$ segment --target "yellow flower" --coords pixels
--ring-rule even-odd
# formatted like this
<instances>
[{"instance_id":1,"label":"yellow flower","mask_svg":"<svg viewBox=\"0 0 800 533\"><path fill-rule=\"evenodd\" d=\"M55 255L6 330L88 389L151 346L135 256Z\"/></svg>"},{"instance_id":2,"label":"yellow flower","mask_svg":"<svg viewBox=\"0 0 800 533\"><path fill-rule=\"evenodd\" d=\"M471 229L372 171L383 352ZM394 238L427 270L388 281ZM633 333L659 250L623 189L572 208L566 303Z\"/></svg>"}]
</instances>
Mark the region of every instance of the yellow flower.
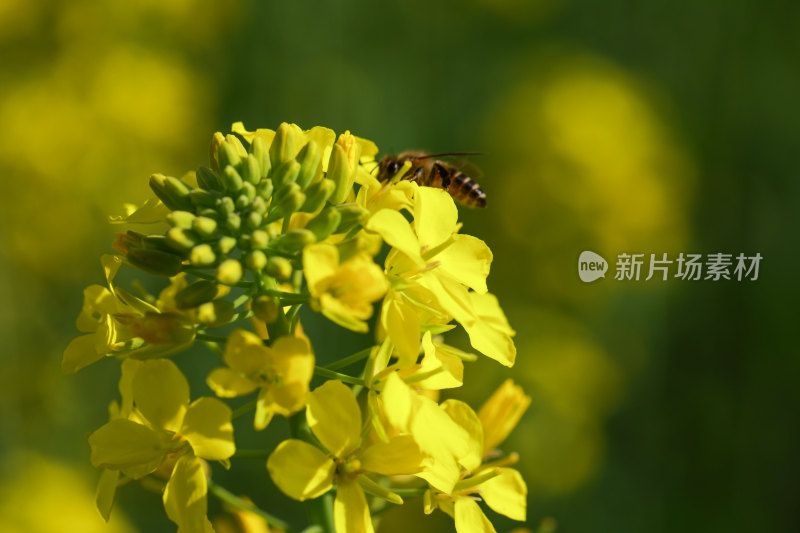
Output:
<instances>
[{"instance_id":1,"label":"yellow flower","mask_svg":"<svg viewBox=\"0 0 800 533\"><path fill-rule=\"evenodd\" d=\"M221 367L211 371L206 382L219 397L235 397L248 394L259 388L254 425L257 430L264 429L275 414L286 416L298 411L306 404L309 383L313 374L314 360L310 345L305 338L287 336L281 337L274 341L270 347L265 346L260 337L243 329L237 329L230 334L223 357L228 367Z\"/></svg>"},{"instance_id":2,"label":"yellow flower","mask_svg":"<svg viewBox=\"0 0 800 533\"><path fill-rule=\"evenodd\" d=\"M372 303L382 297L387 289L387 282L381 269L374 263L369 255L363 252L356 254L340 263L338 248L328 244L316 244L305 248L303 252L303 269L312 299L312 308L323 313L327 318L343 327L359 332L369 331L365 322L372 314Z\"/></svg>"},{"instance_id":3,"label":"yellow flower","mask_svg":"<svg viewBox=\"0 0 800 533\"><path fill-rule=\"evenodd\" d=\"M439 508L454 518L457 533L488 532L495 531L491 523L484 514L476 500L481 499L493 510L514 520L522 521L526 520L526 507L527 487L519 472L511 468L494 466L482 463L484 455L484 430L480 418L466 403L456 400L448 400L442 403L442 408L454 422L464 429L469 436L468 452L460 458L460 462L465 468L461 478L449 492L433 489L427 491L424 498L426 515Z\"/></svg>"},{"instance_id":4,"label":"yellow flower","mask_svg":"<svg viewBox=\"0 0 800 533\"><path fill-rule=\"evenodd\" d=\"M521 387L514 384L513 380L507 379L486 401L479 410L478 414L483 430L483 449L487 454L493 451L512 431L530 404L531 398L524 393Z\"/></svg>"},{"instance_id":5,"label":"yellow flower","mask_svg":"<svg viewBox=\"0 0 800 533\"><path fill-rule=\"evenodd\" d=\"M64 352L62 362L62 372L72 373L108 355L136 355L140 357L157 357L164 356L189 346L194 340L194 328L184 316L174 313L164 313L158 308L113 285L113 280L123 261L119 256L104 255L101 259L109 288L91 284L85 291L82 310L77 320L77 328L86 334L73 339Z\"/></svg>"},{"instance_id":6,"label":"yellow flower","mask_svg":"<svg viewBox=\"0 0 800 533\"><path fill-rule=\"evenodd\" d=\"M182 531L208 531L205 509L207 487L201 458L224 461L231 457L235 451L230 407L215 398L202 397L190 403L188 382L174 363L165 359L138 361L130 359L125 361L120 386L122 403L116 416L89 436L92 465L105 469L98 490L98 506L106 518L113 498L113 491L120 472L131 478L138 479L156 471L162 464L177 457L164 496L164 505L170 519L177 523Z\"/></svg>"},{"instance_id":7,"label":"yellow flower","mask_svg":"<svg viewBox=\"0 0 800 533\"><path fill-rule=\"evenodd\" d=\"M385 475L415 474L421 470L425 458L412 437L407 435L396 436L385 442L368 443L362 441L361 432L362 425L361 412L355 397L349 388L338 381L328 381L311 393L306 413L307 421L312 432L326 450L327 454L315 446L304 441L292 439L282 442L268 458L267 467L274 482L285 494L297 500L316 498L328 492L335 484L337 488L334 504L334 520L337 533L371 533L373 528L364 490L385 498L394 503L402 503L402 499L371 480L365 474L370 473Z\"/></svg>"}]
</instances>

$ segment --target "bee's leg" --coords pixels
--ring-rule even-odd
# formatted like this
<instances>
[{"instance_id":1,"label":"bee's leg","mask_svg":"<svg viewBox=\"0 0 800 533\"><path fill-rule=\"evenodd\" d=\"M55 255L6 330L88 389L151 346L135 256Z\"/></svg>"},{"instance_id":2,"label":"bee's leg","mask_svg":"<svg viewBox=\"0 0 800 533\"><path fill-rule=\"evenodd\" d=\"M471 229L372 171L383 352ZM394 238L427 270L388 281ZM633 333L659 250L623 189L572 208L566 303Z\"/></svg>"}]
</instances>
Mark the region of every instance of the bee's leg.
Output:
<instances>
[{"instance_id":1,"label":"bee's leg","mask_svg":"<svg viewBox=\"0 0 800 533\"><path fill-rule=\"evenodd\" d=\"M412 181L416 181L422 176L424 171L424 167L420 166L415 169L411 169L407 172L403 178L405 180Z\"/></svg>"}]
</instances>

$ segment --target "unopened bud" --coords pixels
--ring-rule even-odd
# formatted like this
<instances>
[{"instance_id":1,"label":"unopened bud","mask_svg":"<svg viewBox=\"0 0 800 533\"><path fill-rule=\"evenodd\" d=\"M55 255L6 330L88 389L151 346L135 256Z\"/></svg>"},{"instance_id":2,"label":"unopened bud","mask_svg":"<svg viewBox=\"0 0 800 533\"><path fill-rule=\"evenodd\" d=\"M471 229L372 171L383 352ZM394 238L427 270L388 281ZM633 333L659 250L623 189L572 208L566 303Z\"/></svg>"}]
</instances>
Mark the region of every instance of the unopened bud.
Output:
<instances>
[{"instance_id":1,"label":"unopened bud","mask_svg":"<svg viewBox=\"0 0 800 533\"><path fill-rule=\"evenodd\" d=\"M223 196L225 197L220 198L217 204L217 211L221 216L225 217L235 212L236 208L234 202L232 198L228 196Z\"/></svg>"},{"instance_id":2,"label":"unopened bud","mask_svg":"<svg viewBox=\"0 0 800 533\"><path fill-rule=\"evenodd\" d=\"M302 229L294 229L280 236L273 240L272 245L277 248L288 253L294 253L302 250L305 246L316 242L316 237L312 232L304 228Z\"/></svg>"},{"instance_id":3,"label":"unopened bud","mask_svg":"<svg viewBox=\"0 0 800 533\"><path fill-rule=\"evenodd\" d=\"M248 182L244 182L240 191L248 200L250 203L254 200L256 196L256 189L254 185Z\"/></svg>"},{"instance_id":4,"label":"unopened bud","mask_svg":"<svg viewBox=\"0 0 800 533\"><path fill-rule=\"evenodd\" d=\"M279 311L278 304L273 296L265 294L261 294L252 299L251 308L255 316L266 323L269 324L275 321L279 315Z\"/></svg>"},{"instance_id":5,"label":"unopened bud","mask_svg":"<svg viewBox=\"0 0 800 533\"><path fill-rule=\"evenodd\" d=\"M225 223L225 228L233 232L237 232L240 230L242 223L241 217L237 213L232 213L227 216Z\"/></svg>"},{"instance_id":6,"label":"unopened bud","mask_svg":"<svg viewBox=\"0 0 800 533\"><path fill-rule=\"evenodd\" d=\"M212 137L209 149L210 154L210 161L213 169L218 171L220 168L217 155L219 147L225 142L225 136L220 132L215 132Z\"/></svg>"},{"instance_id":7,"label":"unopened bud","mask_svg":"<svg viewBox=\"0 0 800 533\"><path fill-rule=\"evenodd\" d=\"M260 178L262 179L267 177L271 168L271 164L267 146L263 138L258 136L253 139L250 148L251 154L254 156L259 165L260 171Z\"/></svg>"},{"instance_id":8,"label":"unopened bud","mask_svg":"<svg viewBox=\"0 0 800 533\"><path fill-rule=\"evenodd\" d=\"M262 198L267 201L271 196L273 192L274 188L273 183L271 179L264 179L256 186L256 190L257 196Z\"/></svg>"},{"instance_id":9,"label":"unopened bud","mask_svg":"<svg viewBox=\"0 0 800 533\"><path fill-rule=\"evenodd\" d=\"M252 154L248 154L243 160L240 166L240 173L244 181L253 185L257 184L261 179L261 171L259 163L256 157Z\"/></svg>"},{"instance_id":10,"label":"unopened bud","mask_svg":"<svg viewBox=\"0 0 800 533\"><path fill-rule=\"evenodd\" d=\"M287 259L279 256L274 256L269 258L265 271L269 275L279 280L287 280L291 275L293 270L291 262Z\"/></svg>"},{"instance_id":11,"label":"unopened bud","mask_svg":"<svg viewBox=\"0 0 800 533\"><path fill-rule=\"evenodd\" d=\"M165 235L166 242L175 250L181 252L187 252L197 244L197 240L191 237L191 231L177 227L173 227L168 230Z\"/></svg>"},{"instance_id":12,"label":"unopened bud","mask_svg":"<svg viewBox=\"0 0 800 533\"><path fill-rule=\"evenodd\" d=\"M196 177L198 184L202 189L209 190L221 190L222 188L220 180L212 170L204 166L200 166L196 172Z\"/></svg>"},{"instance_id":13,"label":"unopened bud","mask_svg":"<svg viewBox=\"0 0 800 533\"><path fill-rule=\"evenodd\" d=\"M306 199L305 203L301 206L300 211L305 212L314 212L321 208L334 192L336 186L330 179L324 179L310 185L305 191Z\"/></svg>"},{"instance_id":14,"label":"unopened bud","mask_svg":"<svg viewBox=\"0 0 800 533\"><path fill-rule=\"evenodd\" d=\"M333 205L340 204L347 200L348 195L352 188L355 172L350 166L347 156L342 146L337 143L333 145L328 167L327 178L332 180L336 186L334 192L328 200Z\"/></svg>"},{"instance_id":15,"label":"unopened bud","mask_svg":"<svg viewBox=\"0 0 800 533\"><path fill-rule=\"evenodd\" d=\"M262 251L258 250L254 250L247 253L245 257L245 262L248 269L255 271L259 271L265 268L268 262L267 257Z\"/></svg>"},{"instance_id":16,"label":"unopened bud","mask_svg":"<svg viewBox=\"0 0 800 533\"><path fill-rule=\"evenodd\" d=\"M295 212L304 204L306 197L297 183L290 183L279 190L274 199L275 204L283 216L288 216Z\"/></svg>"},{"instance_id":17,"label":"unopened bud","mask_svg":"<svg viewBox=\"0 0 800 533\"><path fill-rule=\"evenodd\" d=\"M244 226L245 230L249 231L253 231L259 228L263 220L263 216L256 212L249 212L244 221Z\"/></svg>"},{"instance_id":18,"label":"unopened bud","mask_svg":"<svg viewBox=\"0 0 800 533\"><path fill-rule=\"evenodd\" d=\"M267 246L269 241L269 237L266 231L260 229L256 229L251 234L251 247L254 249L263 249Z\"/></svg>"},{"instance_id":19,"label":"unopened bud","mask_svg":"<svg viewBox=\"0 0 800 533\"><path fill-rule=\"evenodd\" d=\"M217 296L217 286L214 282L207 280L198 280L178 292L175 296L175 303L177 308L183 310L193 308L212 300Z\"/></svg>"},{"instance_id":20,"label":"unopened bud","mask_svg":"<svg viewBox=\"0 0 800 533\"><path fill-rule=\"evenodd\" d=\"M271 172L270 178L272 181L275 188L278 189L287 184L295 182L299 174L301 166L298 162L293 159L281 164Z\"/></svg>"},{"instance_id":21,"label":"unopened bud","mask_svg":"<svg viewBox=\"0 0 800 533\"><path fill-rule=\"evenodd\" d=\"M296 159L300 165L300 169L296 181L301 189L305 189L316 175L320 160L320 149L318 144L314 140L310 140L299 152Z\"/></svg>"},{"instance_id":22,"label":"unopened bud","mask_svg":"<svg viewBox=\"0 0 800 533\"><path fill-rule=\"evenodd\" d=\"M358 224L365 220L369 215L369 210L366 209L356 204L343 204L335 206L341 215L341 221L334 233L343 233L348 231Z\"/></svg>"},{"instance_id":23,"label":"unopened bud","mask_svg":"<svg viewBox=\"0 0 800 533\"><path fill-rule=\"evenodd\" d=\"M241 158L236 147L227 141L227 140L218 146L217 153L217 157L219 168L224 169L229 165L233 167L237 167L241 161Z\"/></svg>"},{"instance_id":24,"label":"unopened bud","mask_svg":"<svg viewBox=\"0 0 800 533\"><path fill-rule=\"evenodd\" d=\"M243 180L236 169L231 165L227 165L221 174L221 180L226 191L230 192L234 192L238 191L242 188Z\"/></svg>"},{"instance_id":25,"label":"unopened bud","mask_svg":"<svg viewBox=\"0 0 800 533\"><path fill-rule=\"evenodd\" d=\"M342 219L342 216L337 208L329 206L323 210L306 224L306 228L314 233L318 242L322 241L332 234L338 227Z\"/></svg>"},{"instance_id":26,"label":"unopened bud","mask_svg":"<svg viewBox=\"0 0 800 533\"><path fill-rule=\"evenodd\" d=\"M140 247L151 249L160 250L169 253L174 253L176 251L167 241L166 237L163 235L146 235L141 240Z\"/></svg>"},{"instance_id":27,"label":"unopened bud","mask_svg":"<svg viewBox=\"0 0 800 533\"><path fill-rule=\"evenodd\" d=\"M158 198L171 210L189 210L193 207L188 197L189 190L178 180L174 178L170 178L161 174L153 174L149 181L149 185ZM175 181L184 187L177 186L170 180Z\"/></svg>"},{"instance_id":28,"label":"unopened bud","mask_svg":"<svg viewBox=\"0 0 800 533\"><path fill-rule=\"evenodd\" d=\"M213 236L217 229L217 221L211 218L202 216L194 218L192 225L193 230L199 235L204 238L209 238Z\"/></svg>"},{"instance_id":29,"label":"unopened bud","mask_svg":"<svg viewBox=\"0 0 800 533\"><path fill-rule=\"evenodd\" d=\"M198 207L207 207L212 208L216 206L216 201L220 198L219 193L214 193L204 189L194 189L189 193L189 198L193 206Z\"/></svg>"},{"instance_id":30,"label":"unopened bud","mask_svg":"<svg viewBox=\"0 0 800 533\"><path fill-rule=\"evenodd\" d=\"M210 245L206 244L201 244L192 248L189 255L189 259L193 266L204 267L213 265L216 261L216 256Z\"/></svg>"},{"instance_id":31,"label":"unopened bud","mask_svg":"<svg viewBox=\"0 0 800 533\"><path fill-rule=\"evenodd\" d=\"M157 313L149 312L143 317L142 317L131 324L131 330L136 336L140 337L150 344L163 344L182 343L190 341L194 336L194 330L193 326L187 323L184 317L178 314L168 313Z\"/></svg>"},{"instance_id":32,"label":"unopened bud","mask_svg":"<svg viewBox=\"0 0 800 533\"><path fill-rule=\"evenodd\" d=\"M225 300L217 300L201 304L197 309L197 320L201 323L208 327L219 327L229 323L235 313L235 309L232 303Z\"/></svg>"},{"instance_id":33,"label":"unopened bud","mask_svg":"<svg viewBox=\"0 0 800 533\"><path fill-rule=\"evenodd\" d=\"M217 250L221 253L219 254L225 255L231 251L235 247L237 243L236 239L230 236L222 236L217 243Z\"/></svg>"},{"instance_id":34,"label":"unopened bud","mask_svg":"<svg viewBox=\"0 0 800 533\"><path fill-rule=\"evenodd\" d=\"M256 196L253 200L250 206L251 210L260 214L264 215L267 209L266 201L260 196Z\"/></svg>"},{"instance_id":35,"label":"unopened bud","mask_svg":"<svg viewBox=\"0 0 800 533\"><path fill-rule=\"evenodd\" d=\"M242 265L238 260L232 259L227 259L220 264L217 269L216 277L219 282L226 285L234 285L241 280L243 273Z\"/></svg>"},{"instance_id":36,"label":"unopened bud","mask_svg":"<svg viewBox=\"0 0 800 533\"><path fill-rule=\"evenodd\" d=\"M186 229L191 229L195 216L193 213L187 211L178 210L170 212L166 215L166 219L169 224L174 227Z\"/></svg>"},{"instance_id":37,"label":"unopened bud","mask_svg":"<svg viewBox=\"0 0 800 533\"><path fill-rule=\"evenodd\" d=\"M281 123L277 129L271 145L269 149L269 156L273 166L277 166L283 163L294 159L297 152L296 137L299 129L297 126L286 123Z\"/></svg>"},{"instance_id":38,"label":"unopened bud","mask_svg":"<svg viewBox=\"0 0 800 533\"><path fill-rule=\"evenodd\" d=\"M176 255L166 252L158 250L137 248L130 248L126 256L131 265L142 270L157 275L172 277L181 271L181 258Z\"/></svg>"}]
</instances>

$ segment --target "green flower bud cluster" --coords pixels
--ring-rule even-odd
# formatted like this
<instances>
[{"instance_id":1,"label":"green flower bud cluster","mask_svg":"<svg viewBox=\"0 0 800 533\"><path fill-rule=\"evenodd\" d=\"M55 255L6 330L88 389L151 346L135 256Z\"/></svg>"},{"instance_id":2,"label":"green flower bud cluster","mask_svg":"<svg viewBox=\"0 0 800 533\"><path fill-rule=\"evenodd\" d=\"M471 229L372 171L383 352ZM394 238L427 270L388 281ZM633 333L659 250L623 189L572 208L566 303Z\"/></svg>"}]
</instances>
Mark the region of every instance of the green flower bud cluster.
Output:
<instances>
[{"instance_id":1,"label":"green flower bud cluster","mask_svg":"<svg viewBox=\"0 0 800 533\"><path fill-rule=\"evenodd\" d=\"M293 269L290 259L297 259L304 246L324 240L333 234L347 232L364 219L369 211L354 204L343 204L343 187L352 188L353 172L345 173L342 148L337 144L331 152L328 174L322 172L322 147L312 138L299 145L301 138L291 125L284 123L278 127L270 144L261 136L255 136L247 150L236 135L214 134L210 148L211 167L200 166L195 173L196 188L177 178L156 174L150 178L150 188L170 211L167 217L170 228L162 235L140 236L126 243L126 254L131 264L156 274L174 275L187 263L195 268L215 268L218 283L234 285L240 281L245 271L264 272L277 279L288 279ZM307 213L305 227L290 229L289 219L296 213Z\"/></svg>"}]
</instances>

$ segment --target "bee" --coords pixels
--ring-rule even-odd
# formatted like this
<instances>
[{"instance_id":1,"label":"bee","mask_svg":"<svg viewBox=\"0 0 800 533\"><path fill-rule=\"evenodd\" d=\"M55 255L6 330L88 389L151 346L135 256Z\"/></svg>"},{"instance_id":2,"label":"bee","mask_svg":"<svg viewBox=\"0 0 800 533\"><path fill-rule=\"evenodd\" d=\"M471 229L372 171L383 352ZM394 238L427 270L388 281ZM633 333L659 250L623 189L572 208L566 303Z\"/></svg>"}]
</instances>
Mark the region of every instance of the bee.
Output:
<instances>
[{"instance_id":1,"label":"bee","mask_svg":"<svg viewBox=\"0 0 800 533\"><path fill-rule=\"evenodd\" d=\"M432 154L428 154L418 151L406 151L396 156L388 154L379 160L377 179L382 182L388 181L396 175L407 161L411 161L411 166L401 179L415 182L420 185L444 189L456 200L466 206L484 208L486 204L486 195L477 182L453 165L434 158L452 155L474 155L480 153L474 152L459 152Z\"/></svg>"}]
</instances>

